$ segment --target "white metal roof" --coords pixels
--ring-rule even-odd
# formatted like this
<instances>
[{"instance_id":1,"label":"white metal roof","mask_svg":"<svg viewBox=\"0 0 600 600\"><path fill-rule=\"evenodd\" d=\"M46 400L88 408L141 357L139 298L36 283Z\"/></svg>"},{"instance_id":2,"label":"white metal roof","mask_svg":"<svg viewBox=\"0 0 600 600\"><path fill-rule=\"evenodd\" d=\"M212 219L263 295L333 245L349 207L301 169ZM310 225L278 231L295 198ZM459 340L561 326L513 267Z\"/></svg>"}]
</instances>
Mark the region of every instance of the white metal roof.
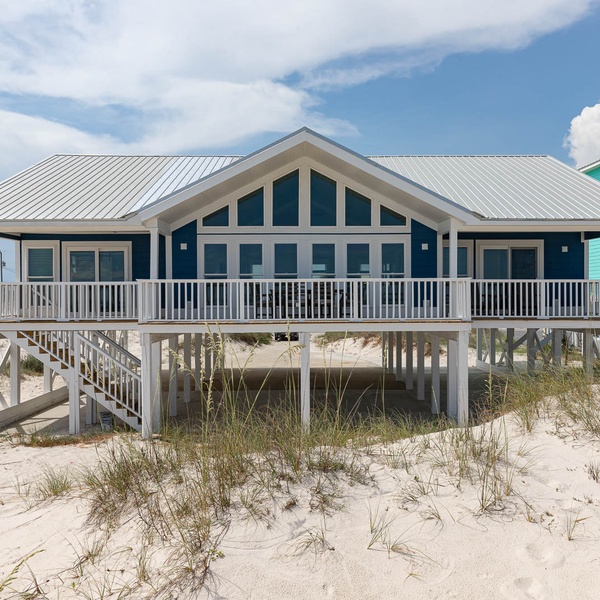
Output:
<instances>
[{"instance_id":1,"label":"white metal roof","mask_svg":"<svg viewBox=\"0 0 600 600\"><path fill-rule=\"evenodd\" d=\"M375 156L370 158L385 167L408 178L488 219L600 219L600 183L549 156Z\"/></svg>"},{"instance_id":2,"label":"white metal roof","mask_svg":"<svg viewBox=\"0 0 600 600\"><path fill-rule=\"evenodd\" d=\"M127 156L55 155L0 183L0 220L99 220L124 218L195 182L202 180L242 158L238 156ZM556 219L561 220L600 219L600 183L548 156L375 156L370 158L380 165L432 191L486 219Z\"/></svg>"},{"instance_id":3,"label":"white metal roof","mask_svg":"<svg viewBox=\"0 0 600 600\"><path fill-rule=\"evenodd\" d=\"M16 220L59 219L63 220L92 219L112 219L121 218L193 181L198 180L234 162L240 157L206 156L153 156L55 155L1 183L0 188L0 218Z\"/></svg>"}]
</instances>

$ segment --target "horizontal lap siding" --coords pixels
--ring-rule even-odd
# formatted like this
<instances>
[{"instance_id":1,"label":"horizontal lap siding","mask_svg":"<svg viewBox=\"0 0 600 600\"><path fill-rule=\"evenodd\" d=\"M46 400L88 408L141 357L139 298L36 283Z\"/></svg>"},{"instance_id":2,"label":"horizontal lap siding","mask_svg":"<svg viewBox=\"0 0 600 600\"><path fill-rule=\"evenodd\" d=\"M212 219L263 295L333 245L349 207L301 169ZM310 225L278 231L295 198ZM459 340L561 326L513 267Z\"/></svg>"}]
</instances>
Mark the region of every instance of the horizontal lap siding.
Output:
<instances>
[{"instance_id":1,"label":"horizontal lap siding","mask_svg":"<svg viewBox=\"0 0 600 600\"><path fill-rule=\"evenodd\" d=\"M64 271L62 263L62 242L95 242L100 243L104 241L109 242L131 242L132 246L132 255L131 259L132 275L132 280L147 279L150 277L150 234L131 234L127 235L115 234L62 234L58 235L48 234L24 234L21 239L25 241L35 240L61 241L60 255L61 269L61 280L65 279Z\"/></svg>"}]
</instances>

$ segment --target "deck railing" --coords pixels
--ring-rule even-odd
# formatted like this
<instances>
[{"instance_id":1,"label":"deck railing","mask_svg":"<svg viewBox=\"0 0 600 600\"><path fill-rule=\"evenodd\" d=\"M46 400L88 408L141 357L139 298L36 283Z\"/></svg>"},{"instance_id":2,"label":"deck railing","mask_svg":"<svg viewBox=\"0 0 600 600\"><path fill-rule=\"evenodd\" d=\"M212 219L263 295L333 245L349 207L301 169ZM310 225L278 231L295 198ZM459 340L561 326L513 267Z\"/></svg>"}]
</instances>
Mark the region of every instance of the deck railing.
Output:
<instances>
[{"instance_id":1,"label":"deck railing","mask_svg":"<svg viewBox=\"0 0 600 600\"><path fill-rule=\"evenodd\" d=\"M0 283L0 321L71 321L208 322L225 321L234 322L349 321L390 321L498 319L515 318L521 319L600 318L600 280L503 280L374 278L368 279L254 279L151 280L135 282L66 283Z\"/></svg>"},{"instance_id":2,"label":"deck railing","mask_svg":"<svg viewBox=\"0 0 600 600\"><path fill-rule=\"evenodd\" d=\"M544 319L567 318L580 318L587 319L600 317L600 281L595 280L471 280L472 313L473 319L482 318L535 318Z\"/></svg>"},{"instance_id":3,"label":"deck railing","mask_svg":"<svg viewBox=\"0 0 600 600\"><path fill-rule=\"evenodd\" d=\"M242 322L263 321L275 322L302 321L328 321L443 320L461 320L470 318L468 281L457 279L398 279L386 278L348 279L292 279L164 280L142 281L140 295L140 321L238 321Z\"/></svg>"}]
</instances>

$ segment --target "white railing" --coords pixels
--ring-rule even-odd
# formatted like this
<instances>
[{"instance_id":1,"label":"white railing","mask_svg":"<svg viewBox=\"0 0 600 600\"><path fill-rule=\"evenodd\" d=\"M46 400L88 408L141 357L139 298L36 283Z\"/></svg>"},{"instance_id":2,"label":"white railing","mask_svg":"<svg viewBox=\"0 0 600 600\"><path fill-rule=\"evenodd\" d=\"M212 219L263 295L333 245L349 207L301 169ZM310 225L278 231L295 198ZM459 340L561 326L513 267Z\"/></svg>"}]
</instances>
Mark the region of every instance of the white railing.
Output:
<instances>
[{"instance_id":1,"label":"white railing","mask_svg":"<svg viewBox=\"0 0 600 600\"><path fill-rule=\"evenodd\" d=\"M0 283L0 318L6 320L95 320L99 321L114 320L137 320L138 304L138 284L134 282L97 282L81 283L57 282L45 283L38 282L34 283Z\"/></svg>"},{"instance_id":2,"label":"white railing","mask_svg":"<svg viewBox=\"0 0 600 600\"><path fill-rule=\"evenodd\" d=\"M471 280L472 314L474 318L538 318L542 319L565 318L600 318L600 281L595 280Z\"/></svg>"},{"instance_id":3,"label":"white railing","mask_svg":"<svg viewBox=\"0 0 600 600\"><path fill-rule=\"evenodd\" d=\"M466 320L470 319L468 279L401 279L373 278L369 279L304 279L166 280L141 281L139 322L160 321L239 321L243 322L260 321L276 322L305 321L369 321L402 320Z\"/></svg>"},{"instance_id":4,"label":"white railing","mask_svg":"<svg viewBox=\"0 0 600 600\"><path fill-rule=\"evenodd\" d=\"M101 347L99 343L76 332L75 337L75 348L80 351L75 354L78 370L82 379L91 384L119 406L141 419L141 375L136 368L137 358L135 364L130 364L118 361L106 350Z\"/></svg>"}]
</instances>

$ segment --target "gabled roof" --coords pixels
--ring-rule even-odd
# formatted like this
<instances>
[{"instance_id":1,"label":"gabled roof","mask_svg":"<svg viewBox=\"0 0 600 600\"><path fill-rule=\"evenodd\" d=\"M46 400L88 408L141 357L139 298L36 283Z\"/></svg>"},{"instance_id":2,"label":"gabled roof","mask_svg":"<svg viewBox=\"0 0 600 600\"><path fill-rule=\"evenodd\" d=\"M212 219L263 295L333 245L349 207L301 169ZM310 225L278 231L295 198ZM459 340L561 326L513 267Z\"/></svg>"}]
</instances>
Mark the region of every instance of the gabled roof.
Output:
<instances>
[{"instance_id":1,"label":"gabled roof","mask_svg":"<svg viewBox=\"0 0 600 600\"><path fill-rule=\"evenodd\" d=\"M384 181L386 186L397 186L406 194L413 194L416 202L439 202L438 210L458 211L479 219L534 220L563 220L600 219L600 183L548 156L384 156L364 157L304 128L248 156L135 156L55 155L0 183L0 219L21 221L54 220L100 220L123 219L131 215L155 213L193 195L207 189L215 181L225 181L231 176L278 156L278 152L301 152L310 146L319 158L328 153L337 161L333 166L352 165L373 182Z\"/></svg>"}]
</instances>

